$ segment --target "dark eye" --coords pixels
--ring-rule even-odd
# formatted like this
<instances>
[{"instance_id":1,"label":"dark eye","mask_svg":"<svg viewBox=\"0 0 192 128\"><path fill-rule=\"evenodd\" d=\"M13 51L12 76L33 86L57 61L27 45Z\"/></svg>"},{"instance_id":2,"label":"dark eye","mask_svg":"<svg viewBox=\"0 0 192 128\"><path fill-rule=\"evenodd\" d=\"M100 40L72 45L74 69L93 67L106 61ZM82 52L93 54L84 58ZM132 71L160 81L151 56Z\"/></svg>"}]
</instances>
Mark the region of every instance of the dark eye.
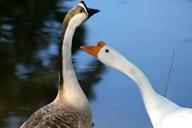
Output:
<instances>
[{"instance_id":1,"label":"dark eye","mask_svg":"<svg viewBox=\"0 0 192 128\"><path fill-rule=\"evenodd\" d=\"M109 51L109 49L106 49L105 52L108 53Z\"/></svg>"},{"instance_id":2,"label":"dark eye","mask_svg":"<svg viewBox=\"0 0 192 128\"><path fill-rule=\"evenodd\" d=\"M81 14L83 11L83 9L81 9L80 12Z\"/></svg>"}]
</instances>

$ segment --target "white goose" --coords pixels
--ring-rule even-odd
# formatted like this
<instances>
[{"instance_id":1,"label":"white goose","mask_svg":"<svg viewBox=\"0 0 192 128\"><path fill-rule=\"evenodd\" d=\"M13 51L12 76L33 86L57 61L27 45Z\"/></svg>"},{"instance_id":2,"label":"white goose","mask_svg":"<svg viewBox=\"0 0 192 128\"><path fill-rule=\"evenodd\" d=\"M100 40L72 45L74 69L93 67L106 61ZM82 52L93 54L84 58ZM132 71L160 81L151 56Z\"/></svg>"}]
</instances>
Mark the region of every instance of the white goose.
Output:
<instances>
[{"instance_id":1,"label":"white goose","mask_svg":"<svg viewBox=\"0 0 192 128\"><path fill-rule=\"evenodd\" d=\"M162 96L155 91L152 87L149 81L145 75L141 70L112 48L106 45L105 44L105 43L101 41L96 45L98 46L87 46L81 47L81 49L90 54L94 56L103 63L110 67L111 67L118 70L131 78L136 84L141 92L145 107L152 123L154 128L192 128L192 109L188 108L181 107L165 97Z\"/></svg>"},{"instance_id":2,"label":"white goose","mask_svg":"<svg viewBox=\"0 0 192 128\"><path fill-rule=\"evenodd\" d=\"M86 20L99 11L100 10L88 8L82 0L78 5L69 11L65 17L62 28L60 43L60 47L59 51L60 57L60 85L56 99L51 103L41 108L31 115L28 120L24 122L20 128L92 128L92 119L91 112L88 101L86 97L79 84L74 71L71 58L71 53L72 39L76 28L80 25Z\"/></svg>"}]
</instances>

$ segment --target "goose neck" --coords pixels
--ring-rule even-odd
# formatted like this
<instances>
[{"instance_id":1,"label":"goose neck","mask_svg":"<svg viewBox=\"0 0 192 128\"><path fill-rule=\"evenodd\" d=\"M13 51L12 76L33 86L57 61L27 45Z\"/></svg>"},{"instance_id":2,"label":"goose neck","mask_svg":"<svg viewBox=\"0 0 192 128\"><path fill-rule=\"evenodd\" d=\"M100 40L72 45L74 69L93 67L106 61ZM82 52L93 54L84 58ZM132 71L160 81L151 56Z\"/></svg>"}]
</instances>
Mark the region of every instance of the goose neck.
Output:
<instances>
[{"instance_id":1,"label":"goose neck","mask_svg":"<svg viewBox=\"0 0 192 128\"><path fill-rule=\"evenodd\" d=\"M63 100L60 100L73 106L74 107L81 109L87 109L88 112L89 110L89 108L88 101L83 91L82 90L76 77L76 75L73 67L71 54L72 42L73 36L77 27L75 26L73 22L69 22L64 33L64 36L63 36L60 54L61 54L61 63L60 68L61 66L60 77L60 87L58 95L61 98L58 98Z\"/></svg>"}]
</instances>

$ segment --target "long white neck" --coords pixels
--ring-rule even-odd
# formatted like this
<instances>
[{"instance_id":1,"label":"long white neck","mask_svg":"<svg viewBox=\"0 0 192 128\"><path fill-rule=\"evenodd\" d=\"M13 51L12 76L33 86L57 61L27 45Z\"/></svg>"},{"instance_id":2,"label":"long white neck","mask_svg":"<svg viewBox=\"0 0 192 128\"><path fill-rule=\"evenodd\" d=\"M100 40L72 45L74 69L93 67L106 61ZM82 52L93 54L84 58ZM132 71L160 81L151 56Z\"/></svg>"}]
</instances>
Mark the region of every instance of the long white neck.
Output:
<instances>
[{"instance_id":1,"label":"long white neck","mask_svg":"<svg viewBox=\"0 0 192 128\"><path fill-rule=\"evenodd\" d=\"M88 101L77 80L76 75L73 68L71 53L72 41L74 33L76 29L76 24L75 26L74 22L69 22L67 27L64 33L61 52L62 52L62 69L62 75L59 76L62 77L62 81L60 81L60 86L59 93L58 93L60 97L62 97L65 101L66 102L74 107L76 107L80 109L89 109Z\"/></svg>"},{"instance_id":2,"label":"long white neck","mask_svg":"<svg viewBox=\"0 0 192 128\"><path fill-rule=\"evenodd\" d=\"M161 118L166 114L169 112L178 108L178 106L166 98L162 96L155 92L145 74L137 67L132 63L123 57L122 56L118 56L119 59L114 62L117 63L113 67L122 72L131 78L135 82L139 89L142 95L143 101L149 116L152 122L153 126L156 126Z\"/></svg>"}]
</instances>

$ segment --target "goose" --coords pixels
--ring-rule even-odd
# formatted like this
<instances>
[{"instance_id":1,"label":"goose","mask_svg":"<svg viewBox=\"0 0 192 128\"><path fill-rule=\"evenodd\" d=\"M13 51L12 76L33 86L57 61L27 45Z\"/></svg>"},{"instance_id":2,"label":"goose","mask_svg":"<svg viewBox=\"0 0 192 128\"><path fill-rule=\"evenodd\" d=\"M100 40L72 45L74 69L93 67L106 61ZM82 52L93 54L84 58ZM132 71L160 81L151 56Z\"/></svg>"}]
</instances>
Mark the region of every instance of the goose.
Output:
<instances>
[{"instance_id":1,"label":"goose","mask_svg":"<svg viewBox=\"0 0 192 128\"><path fill-rule=\"evenodd\" d=\"M82 46L81 49L86 52L95 57L100 61L106 65L115 69L123 73L129 77L135 82L139 89L143 99L145 107L151 121L154 128L192 128L192 109L190 108L185 108L178 105L165 97L162 96L155 91L152 87L146 75L135 65L128 60L114 49L108 46L102 41L101 41L95 46Z\"/></svg>"},{"instance_id":2,"label":"goose","mask_svg":"<svg viewBox=\"0 0 192 128\"><path fill-rule=\"evenodd\" d=\"M76 29L79 26L85 21L100 10L88 8L82 0L79 4L68 12L64 19L61 34L59 52L59 57L60 61L59 64L60 68L59 79L59 86L58 93L54 101L43 107L39 109L35 112L22 124L20 128L92 128L92 118L91 111L89 105L88 100L81 88L76 77L76 75L73 68L71 56L71 49L73 36Z\"/></svg>"}]
</instances>

